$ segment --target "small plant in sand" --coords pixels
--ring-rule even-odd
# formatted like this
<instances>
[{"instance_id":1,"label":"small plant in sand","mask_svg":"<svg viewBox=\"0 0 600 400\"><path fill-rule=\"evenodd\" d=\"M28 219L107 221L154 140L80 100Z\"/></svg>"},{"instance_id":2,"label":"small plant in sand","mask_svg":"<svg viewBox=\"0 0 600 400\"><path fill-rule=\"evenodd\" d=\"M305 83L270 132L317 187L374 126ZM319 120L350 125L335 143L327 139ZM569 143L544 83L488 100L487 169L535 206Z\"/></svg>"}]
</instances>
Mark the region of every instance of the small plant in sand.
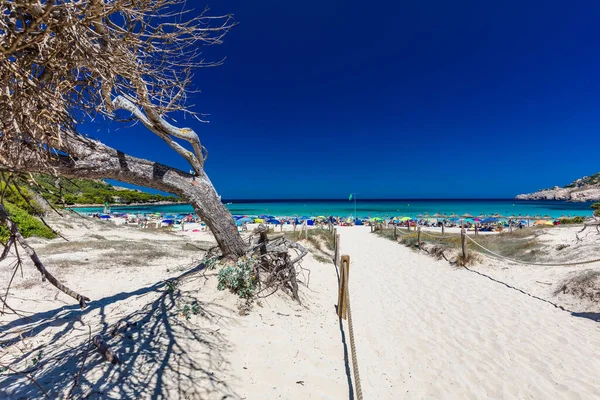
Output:
<instances>
[{"instance_id":1,"label":"small plant in sand","mask_svg":"<svg viewBox=\"0 0 600 400\"><path fill-rule=\"evenodd\" d=\"M242 258L234 265L227 266L220 270L217 277L218 281L217 290L223 290L228 289L239 296L240 298L249 299L253 297L256 287L256 276L254 270L258 262L255 258Z\"/></svg>"},{"instance_id":2,"label":"small plant in sand","mask_svg":"<svg viewBox=\"0 0 600 400\"><path fill-rule=\"evenodd\" d=\"M43 350L40 350L36 356L31 360L31 363L33 367L37 366L40 362L43 356Z\"/></svg>"},{"instance_id":3,"label":"small plant in sand","mask_svg":"<svg viewBox=\"0 0 600 400\"><path fill-rule=\"evenodd\" d=\"M172 293L174 293L176 290L178 286L178 281L174 279L173 279L165 281L165 284L167 292Z\"/></svg>"},{"instance_id":4,"label":"small plant in sand","mask_svg":"<svg viewBox=\"0 0 600 400\"><path fill-rule=\"evenodd\" d=\"M190 304L185 304L184 307L180 308L178 311L180 316L184 317L187 321L188 320L190 319L192 315L198 315L200 312L200 307L198 303L194 302Z\"/></svg>"},{"instance_id":5,"label":"small plant in sand","mask_svg":"<svg viewBox=\"0 0 600 400\"><path fill-rule=\"evenodd\" d=\"M456 265L463 267L476 264L481 261L481 257L479 254L472 251L467 251L465 256L461 253L458 254L456 258Z\"/></svg>"},{"instance_id":6,"label":"small plant in sand","mask_svg":"<svg viewBox=\"0 0 600 400\"><path fill-rule=\"evenodd\" d=\"M203 262L207 270L213 270L216 268L219 258L215 256L216 257L210 257L206 258Z\"/></svg>"}]
</instances>

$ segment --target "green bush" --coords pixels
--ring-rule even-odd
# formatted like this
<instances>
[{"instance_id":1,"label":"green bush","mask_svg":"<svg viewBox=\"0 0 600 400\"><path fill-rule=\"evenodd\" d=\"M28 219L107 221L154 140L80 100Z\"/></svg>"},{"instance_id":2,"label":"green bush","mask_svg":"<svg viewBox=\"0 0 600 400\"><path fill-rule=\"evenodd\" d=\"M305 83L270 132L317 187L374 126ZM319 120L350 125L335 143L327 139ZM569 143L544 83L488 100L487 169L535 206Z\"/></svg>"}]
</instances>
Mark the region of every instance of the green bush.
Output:
<instances>
[{"instance_id":1,"label":"green bush","mask_svg":"<svg viewBox=\"0 0 600 400\"><path fill-rule=\"evenodd\" d=\"M41 222L41 221L30 214L26 211L10 203L6 202L5 207L11 218L17 225L21 233L25 238L34 236L46 238L52 238L56 237L55 233ZM9 237L9 232L6 226L0 226L0 238L4 243Z\"/></svg>"},{"instance_id":2,"label":"green bush","mask_svg":"<svg viewBox=\"0 0 600 400\"><path fill-rule=\"evenodd\" d=\"M591 205L591 207L594 211L594 216L596 216L600 217L600 202L599 202Z\"/></svg>"},{"instance_id":3,"label":"green bush","mask_svg":"<svg viewBox=\"0 0 600 400\"><path fill-rule=\"evenodd\" d=\"M241 298L250 299L254 294L256 287L256 277L254 273L254 268L258 261L255 258L239 259L235 266L228 266L220 270L217 277L218 281L217 289L220 290L230 289L234 293L235 293Z\"/></svg>"},{"instance_id":4,"label":"green bush","mask_svg":"<svg viewBox=\"0 0 600 400\"><path fill-rule=\"evenodd\" d=\"M3 180L0 184L0 192L5 191L4 200L9 203L15 205L21 209L26 211L31 214L40 215L43 213L43 209L35 202L31 193L24 185L20 184L18 190L14 184L7 185Z\"/></svg>"},{"instance_id":5,"label":"green bush","mask_svg":"<svg viewBox=\"0 0 600 400\"><path fill-rule=\"evenodd\" d=\"M560 223L561 225L570 224L582 224L584 221L584 217L580 216L576 216L572 218L562 218L560 219Z\"/></svg>"}]
</instances>

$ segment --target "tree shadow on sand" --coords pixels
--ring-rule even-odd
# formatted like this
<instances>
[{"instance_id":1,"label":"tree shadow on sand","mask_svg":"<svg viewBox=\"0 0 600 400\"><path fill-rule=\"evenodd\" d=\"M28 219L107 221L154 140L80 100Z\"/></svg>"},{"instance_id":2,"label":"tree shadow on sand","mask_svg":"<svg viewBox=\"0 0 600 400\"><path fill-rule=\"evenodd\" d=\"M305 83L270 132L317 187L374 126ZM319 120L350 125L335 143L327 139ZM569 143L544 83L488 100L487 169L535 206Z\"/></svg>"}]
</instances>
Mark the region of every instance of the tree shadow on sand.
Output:
<instances>
[{"instance_id":1,"label":"tree shadow on sand","mask_svg":"<svg viewBox=\"0 0 600 400\"><path fill-rule=\"evenodd\" d=\"M67 306L18 319L3 326L0 335L0 346L14 355L10 363L12 369L21 373L5 371L0 376L0 398L20 399L44 398L42 391L25 374L32 376L51 399L62 398L73 388L75 379L81 368L81 373L72 398L106 399L240 399L225 381L232 374L225 356L232 349L219 330L233 324L230 316L233 310L218 305L202 302L192 295L198 291L198 272L205 267L200 265L176 278L180 283L177 288L162 282L130 292L122 292L90 303L84 311L77 306ZM90 343L90 336L101 334L110 347L117 352L121 363L112 366ZM111 315L115 314L115 302L137 302L141 305L134 312L127 314L113 324L107 324L107 306L111 305ZM181 314L183 304L193 304L193 312ZM45 343L34 347L31 343L34 339Z\"/></svg>"}]
</instances>

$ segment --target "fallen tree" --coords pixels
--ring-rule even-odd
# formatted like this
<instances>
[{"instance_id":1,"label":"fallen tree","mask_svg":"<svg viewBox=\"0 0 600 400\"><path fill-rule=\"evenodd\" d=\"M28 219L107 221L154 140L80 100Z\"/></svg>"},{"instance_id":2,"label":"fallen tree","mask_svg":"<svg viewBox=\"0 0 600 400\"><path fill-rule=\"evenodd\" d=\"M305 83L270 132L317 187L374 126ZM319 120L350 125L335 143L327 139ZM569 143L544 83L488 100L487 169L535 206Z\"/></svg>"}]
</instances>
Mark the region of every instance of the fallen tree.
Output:
<instances>
[{"instance_id":1,"label":"fallen tree","mask_svg":"<svg viewBox=\"0 0 600 400\"><path fill-rule=\"evenodd\" d=\"M202 115L192 110L188 102L193 73L196 68L218 66L223 61L205 62L200 47L219 44L235 23L230 15L211 16L205 11L195 16L184 10L185 0L42 0L34 1L0 0L0 172L7 172L8 179L18 176L35 184L32 173L44 173L59 177L111 179L173 193L190 202L216 238L222 259L235 260L254 251L240 237L230 213L222 203L204 168L208 153L194 129L176 126L175 118L190 116L202 122ZM78 128L81 123L90 123L98 119L141 124L190 164L191 174L150 160L128 155L97 140L80 134ZM261 258L276 266L274 278L285 287L292 286L292 297L299 301L294 275L289 268L296 263L285 255L291 243L276 242L271 245L277 248ZM77 299L83 308L88 300L50 277L32 248L25 241L7 213L3 213L0 222L10 227L12 233L3 255L18 243L26 250L42 274L59 289Z\"/></svg>"}]
</instances>

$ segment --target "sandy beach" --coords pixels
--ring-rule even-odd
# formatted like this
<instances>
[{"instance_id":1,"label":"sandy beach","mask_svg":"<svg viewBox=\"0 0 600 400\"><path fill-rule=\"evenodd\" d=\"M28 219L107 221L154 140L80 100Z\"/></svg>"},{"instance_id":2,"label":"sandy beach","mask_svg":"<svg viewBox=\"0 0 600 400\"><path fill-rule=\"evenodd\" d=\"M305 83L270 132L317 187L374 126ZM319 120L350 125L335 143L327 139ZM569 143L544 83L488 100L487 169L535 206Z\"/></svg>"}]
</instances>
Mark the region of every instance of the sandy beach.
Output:
<instances>
[{"instance_id":1,"label":"sandy beach","mask_svg":"<svg viewBox=\"0 0 600 400\"><path fill-rule=\"evenodd\" d=\"M68 285L93 299L86 310L80 310L73 300L44 282L31 265L24 265L22 278L18 273L9 296L10 305L25 317L6 314L0 317L2 326L0 362L32 375L52 398L65 398L87 354L74 398L289 399L345 399L350 398L350 363L344 357L349 350L347 321L340 324L336 312L338 276L333 263L319 261L310 253L302 264L311 274L302 278L301 306L280 293L260 300L247 312L232 293L216 290L216 271L197 268L204 253L189 245L213 241L209 232L178 232L146 230L77 217L53 220L69 241L32 239L47 267ZM466 271L371 233L369 227L339 227L342 252L351 256L350 290L358 359L364 397L383 399L410 398L600 398L600 324L592 319L600 313L599 303L552 294L566 277L598 265L574 267L526 267L488 258ZM542 237L549 249L557 243L569 243L580 258L591 257L588 249L596 247L600 236L591 233L577 243L573 228L550 228ZM0 398L40 398L41 392L25 375L6 371L0 375ZM89 337L100 333L118 352L122 364L112 366L95 351L86 352ZM12 259L0 263L0 273L10 276ZM165 281L178 277L180 283L171 291ZM185 317L184 306L195 307L196 312ZM546 299L570 311L563 310L537 298ZM548 251L549 259L561 253ZM330 258L331 252L319 253Z\"/></svg>"},{"instance_id":2,"label":"sandy beach","mask_svg":"<svg viewBox=\"0 0 600 400\"><path fill-rule=\"evenodd\" d=\"M600 394L600 379L597 373L600 369L600 324L587 318L580 318L476 273L450 267L446 261L436 261L427 256L370 234L367 228L340 228L342 252L351 255L350 287L364 395L370 398L539 398L598 398ZM512 278L526 288L528 279ZM545 278L552 279L552 273L546 273Z\"/></svg>"}]
</instances>

